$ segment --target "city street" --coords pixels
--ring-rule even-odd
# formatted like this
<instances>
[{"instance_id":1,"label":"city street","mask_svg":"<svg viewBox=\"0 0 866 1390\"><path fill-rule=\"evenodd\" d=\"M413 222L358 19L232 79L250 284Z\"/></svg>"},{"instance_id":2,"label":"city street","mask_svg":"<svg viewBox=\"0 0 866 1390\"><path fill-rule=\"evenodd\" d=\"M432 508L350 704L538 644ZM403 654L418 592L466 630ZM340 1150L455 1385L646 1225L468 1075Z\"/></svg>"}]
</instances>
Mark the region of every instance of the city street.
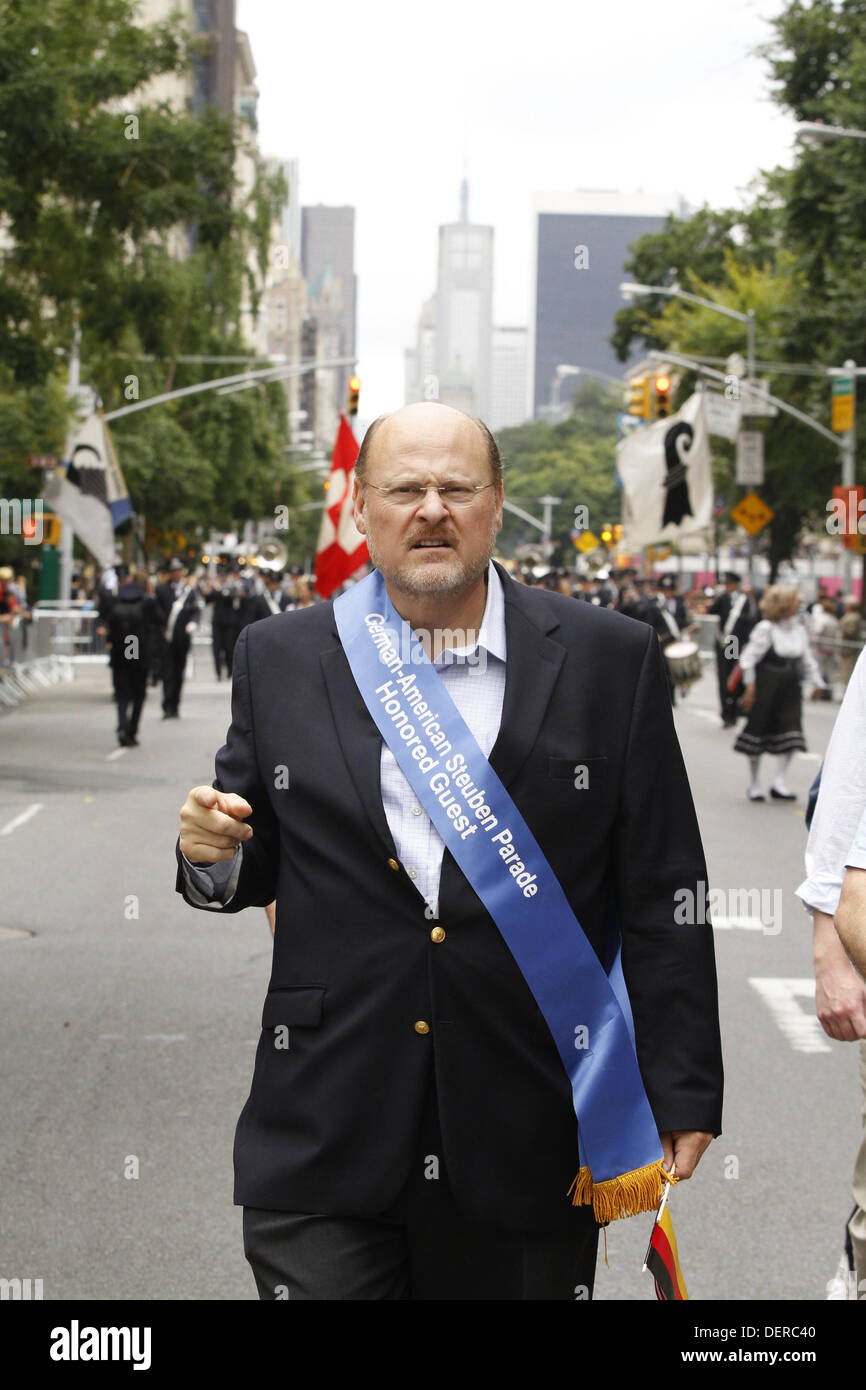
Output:
<instances>
[{"instance_id":1,"label":"city street","mask_svg":"<svg viewBox=\"0 0 866 1390\"><path fill-rule=\"evenodd\" d=\"M79 666L75 681L39 694L0 721L0 771L4 792L0 823L0 1067L3 1077L0 1158L4 1197L0 1276L41 1279L48 1299L254 1299L257 1293L242 1250L241 1209L232 1206L232 1137L249 1085L270 961L271 938L263 910L226 917L191 910L174 891L178 810L190 785L209 781L228 721L229 684L215 682L207 648L199 648L177 721L161 722L159 692L150 690L136 748L117 749L108 669ZM734 734L720 728L712 676L705 675L675 712L707 852L710 886L729 894L736 910L715 924L727 1082L724 1134L707 1151L694 1179L674 1190L671 1201L688 1293L695 1300L821 1300L838 1261L850 1201L850 1171L860 1127L856 1046L830 1042L815 1021L811 994L811 921L792 892L803 878L805 796L827 743L839 704L805 704L808 754L795 757L790 773L797 804L746 802L746 759L731 752ZM645 1215L607 1228L608 1269L601 1247L596 1292L598 1299L654 1299L652 1278L640 1271L652 1219ZM773 914L743 914L731 890L762 890Z\"/></svg>"}]
</instances>

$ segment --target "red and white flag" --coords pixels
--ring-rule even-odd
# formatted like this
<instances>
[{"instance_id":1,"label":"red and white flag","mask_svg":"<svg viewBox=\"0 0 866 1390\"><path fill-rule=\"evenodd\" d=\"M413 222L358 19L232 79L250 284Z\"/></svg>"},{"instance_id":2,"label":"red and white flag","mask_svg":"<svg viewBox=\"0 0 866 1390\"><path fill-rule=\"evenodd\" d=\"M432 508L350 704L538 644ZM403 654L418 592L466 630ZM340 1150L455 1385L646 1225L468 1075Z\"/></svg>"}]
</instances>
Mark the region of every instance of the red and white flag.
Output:
<instances>
[{"instance_id":1,"label":"red and white flag","mask_svg":"<svg viewBox=\"0 0 866 1390\"><path fill-rule=\"evenodd\" d=\"M366 541L354 524L352 501L355 462L360 448L342 413L332 458L332 468L329 479L328 498L322 521L317 547L315 566L315 588L322 598L328 598L370 558Z\"/></svg>"}]
</instances>

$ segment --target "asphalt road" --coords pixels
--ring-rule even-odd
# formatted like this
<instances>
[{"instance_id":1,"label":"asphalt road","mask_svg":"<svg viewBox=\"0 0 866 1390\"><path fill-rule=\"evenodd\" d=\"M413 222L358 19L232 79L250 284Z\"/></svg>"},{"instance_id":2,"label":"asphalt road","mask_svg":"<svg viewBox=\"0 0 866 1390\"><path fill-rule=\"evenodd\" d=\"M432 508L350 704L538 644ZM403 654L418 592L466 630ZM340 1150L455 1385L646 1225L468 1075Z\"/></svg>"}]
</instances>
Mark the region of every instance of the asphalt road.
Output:
<instances>
[{"instance_id":1,"label":"asphalt road","mask_svg":"<svg viewBox=\"0 0 866 1390\"><path fill-rule=\"evenodd\" d=\"M241 1210L232 1206L232 1141L235 1122L247 1095L270 965L270 932L259 909L227 918L191 911L173 890L178 809L190 785L208 781L228 722L229 686L215 682L206 651L185 691L181 720L162 723L157 691L147 700L138 749L116 751L108 669L80 667L75 683L45 691L0 720L0 1275L43 1280L44 1299L255 1299L254 1283L242 1251ZM792 892L803 875L803 801L830 734L837 705L806 706L808 755L795 758L790 779L799 803L746 803L746 760L730 751L734 735L719 728L712 681L706 676L675 713L707 851L710 887L723 890L732 912L716 929L727 1079L725 1130L707 1152L694 1179L677 1187L671 1200L683 1269L693 1300L822 1299L838 1259L850 1198L850 1167L860 1131L856 1048L826 1039L812 1016L810 921ZM608 1268L600 1257L596 1298L653 1299L652 1279L639 1272L652 1220L640 1217L607 1228ZM763 921L750 919L734 890L765 890Z\"/></svg>"}]
</instances>

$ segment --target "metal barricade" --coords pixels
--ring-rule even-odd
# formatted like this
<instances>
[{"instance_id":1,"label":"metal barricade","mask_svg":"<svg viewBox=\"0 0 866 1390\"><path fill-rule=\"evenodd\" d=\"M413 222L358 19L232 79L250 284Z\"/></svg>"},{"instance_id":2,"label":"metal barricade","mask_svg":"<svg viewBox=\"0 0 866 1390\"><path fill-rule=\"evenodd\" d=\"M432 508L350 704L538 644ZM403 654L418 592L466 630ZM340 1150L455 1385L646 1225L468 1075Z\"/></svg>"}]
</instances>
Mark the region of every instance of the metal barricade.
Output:
<instances>
[{"instance_id":1,"label":"metal barricade","mask_svg":"<svg viewBox=\"0 0 866 1390\"><path fill-rule=\"evenodd\" d=\"M108 651L105 637L97 632L99 617L96 609L75 604L63 605L52 603L38 603L33 610L33 619L36 632L36 654L41 657L53 656L62 657L77 663L92 662L106 665L108 658Z\"/></svg>"}]
</instances>

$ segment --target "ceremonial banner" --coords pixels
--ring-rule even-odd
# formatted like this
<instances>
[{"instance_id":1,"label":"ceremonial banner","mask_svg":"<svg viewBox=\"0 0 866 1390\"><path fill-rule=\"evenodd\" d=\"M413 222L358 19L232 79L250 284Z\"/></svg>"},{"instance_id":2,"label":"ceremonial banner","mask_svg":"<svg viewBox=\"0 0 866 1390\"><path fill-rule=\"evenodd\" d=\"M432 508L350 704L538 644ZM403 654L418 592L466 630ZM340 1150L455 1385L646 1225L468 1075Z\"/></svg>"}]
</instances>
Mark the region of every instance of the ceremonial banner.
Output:
<instances>
[{"instance_id":1,"label":"ceremonial banner","mask_svg":"<svg viewBox=\"0 0 866 1390\"><path fill-rule=\"evenodd\" d=\"M657 1207L662 1190L662 1146L637 1064L632 1019L617 949L608 974L587 939L553 871L519 811L477 743L416 636L409 638L377 570L335 600L334 616L354 680L377 727L443 841L502 934L544 1016L570 1081L577 1120L580 1169L570 1190L575 1205L592 1204L597 1220L604 1222Z\"/></svg>"},{"instance_id":2,"label":"ceremonial banner","mask_svg":"<svg viewBox=\"0 0 866 1390\"><path fill-rule=\"evenodd\" d=\"M332 468L329 479L328 497L318 540L315 564L315 589L324 598L328 598L370 558L366 541L354 524L352 498L355 462L358 454L358 444L342 413L332 458Z\"/></svg>"},{"instance_id":3,"label":"ceremonial banner","mask_svg":"<svg viewBox=\"0 0 866 1390\"><path fill-rule=\"evenodd\" d=\"M84 422L70 433L65 452L65 471L57 470L46 478L43 495L46 504L70 526L104 568L113 564L115 550L114 531L119 524L134 514L108 429L94 398L94 405Z\"/></svg>"},{"instance_id":4,"label":"ceremonial banner","mask_svg":"<svg viewBox=\"0 0 866 1390\"><path fill-rule=\"evenodd\" d=\"M623 545L629 551L667 540L674 541L682 535L701 530L712 523L714 498L709 440L702 393L695 393L677 414L635 431L617 445L616 466L622 480L627 502L627 519L624 530Z\"/></svg>"}]
</instances>

